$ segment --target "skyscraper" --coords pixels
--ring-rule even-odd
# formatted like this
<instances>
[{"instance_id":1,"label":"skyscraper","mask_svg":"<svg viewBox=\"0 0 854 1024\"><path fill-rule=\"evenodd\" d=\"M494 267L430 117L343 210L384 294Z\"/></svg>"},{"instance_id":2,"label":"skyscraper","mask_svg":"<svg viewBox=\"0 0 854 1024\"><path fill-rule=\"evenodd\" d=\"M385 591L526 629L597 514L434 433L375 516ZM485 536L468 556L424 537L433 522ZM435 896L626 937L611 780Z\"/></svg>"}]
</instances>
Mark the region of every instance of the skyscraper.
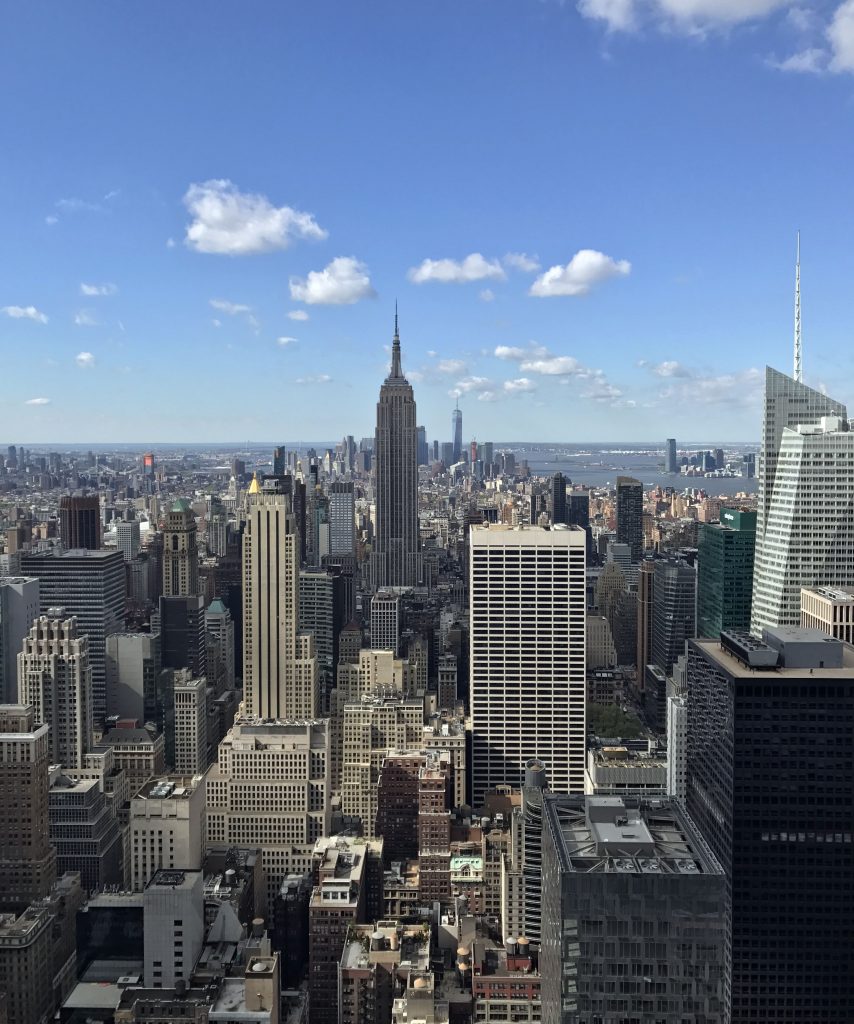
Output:
<instances>
[{"instance_id":1,"label":"skyscraper","mask_svg":"<svg viewBox=\"0 0 854 1024\"><path fill-rule=\"evenodd\" d=\"M766 421L760 477L757 542L751 623L751 631L758 636L764 627L800 625L800 593L802 587L825 586L846 586L854 584L854 434L850 431L845 407L769 368L766 398ZM831 404L839 411L824 411Z\"/></svg>"},{"instance_id":2,"label":"skyscraper","mask_svg":"<svg viewBox=\"0 0 854 1024\"><path fill-rule=\"evenodd\" d=\"M21 649L23 641L39 612L39 579L19 577L0 577L0 704L18 704L17 673L17 656Z\"/></svg>"},{"instance_id":3,"label":"skyscraper","mask_svg":"<svg viewBox=\"0 0 854 1024\"><path fill-rule=\"evenodd\" d=\"M84 549L95 550L101 548L102 532L100 503L98 495L65 495L60 498L59 517L60 538L64 549Z\"/></svg>"},{"instance_id":4,"label":"skyscraper","mask_svg":"<svg viewBox=\"0 0 854 1024\"><path fill-rule=\"evenodd\" d=\"M553 475L550 482L551 498L551 520L553 525L568 523L567 499L566 486L566 479L562 473L558 472Z\"/></svg>"},{"instance_id":5,"label":"skyscraper","mask_svg":"<svg viewBox=\"0 0 854 1024\"><path fill-rule=\"evenodd\" d=\"M770 1024L849 1020L854 1002L854 972L851 968L851 923L854 916L854 843L850 840L854 813L854 657L851 648L816 631L788 629L766 631L763 643L743 634L723 634L722 639L688 643L687 811L724 869L727 883L724 981L728 1004L721 1019L735 1023Z\"/></svg>"},{"instance_id":6,"label":"skyscraper","mask_svg":"<svg viewBox=\"0 0 854 1024\"><path fill-rule=\"evenodd\" d=\"M372 554L374 587L391 586L413 586L418 580L420 542L418 512L418 492L416 407L412 387L402 373L400 341L396 316L393 341L391 371L381 387L377 411L377 424L374 450L376 490L376 527L375 548Z\"/></svg>"},{"instance_id":7,"label":"skyscraper","mask_svg":"<svg viewBox=\"0 0 854 1024\"><path fill-rule=\"evenodd\" d=\"M652 661L665 675L670 674L677 659L683 653L685 641L696 636L696 570L686 562L675 557L666 559L659 559L654 562L652 637Z\"/></svg>"},{"instance_id":8,"label":"skyscraper","mask_svg":"<svg viewBox=\"0 0 854 1024\"><path fill-rule=\"evenodd\" d=\"M486 790L501 784L521 784L526 762L533 756L543 762L551 785L557 792L584 793L585 766L585 533L578 528L518 528L495 526L474 526L470 532L470 649L473 805L480 808Z\"/></svg>"},{"instance_id":9,"label":"skyscraper","mask_svg":"<svg viewBox=\"0 0 854 1024\"><path fill-rule=\"evenodd\" d=\"M76 618L64 618L61 609L56 609L56 617L40 616L34 623L18 657L19 698L22 703L33 706L36 719L50 726L50 747L52 763L68 768L82 768L84 756L91 747L93 735L91 688L91 673L88 656L88 637L79 635Z\"/></svg>"},{"instance_id":10,"label":"skyscraper","mask_svg":"<svg viewBox=\"0 0 854 1024\"><path fill-rule=\"evenodd\" d=\"M643 520L643 484L634 478L619 476L617 480L616 502L617 542L630 545L632 562L639 562L642 556L644 547Z\"/></svg>"},{"instance_id":11,"label":"skyscraper","mask_svg":"<svg viewBox=\"0 0 854 1024\"><path fill-rule=\"evenodd\" d=\"M329 555L352 555L355 551L355 510L354 487L352 482L334 481L329 485L328 504L329 536Z\"/></svg>"},{"instance_id":12,"label":"skyscraper","mask_svg":"<svg viewBox=\"0 0 854 1024\"><path fill-rule=\"evenodd\" d=\"M698 527L697 636L715 638L724 630L749 630L753 579L756 512L722 508L720 523L700 523Z\"/></svg>"},{"instance_id":13,"label":"skyscraper","mask_svg":"<svg viewBox=\"0 0 854 1024\"><path fill-rule=\"evenodd\" d=\"M456 406L452 413L452 453L453 463L459 462L462 454L462 412L459 408L459 404L457 399Z\"/></svg>"},{"instance_id":14,"label":"skyscraper","mask_svg":"<svg viewBox=\"0 0 854 1024\"><path fill-rule=\"evenodd\" d=\"M22 555L22 573L39 579L41 614L49 614L52 607L64 607L66 617L76 617L79 632L88 636L89 662L92 674L92 703L95 723L102 721L107 713L105 655L107 635L121 631L125 610L126 570L122 554L117 550L77 550L44 552Z\"/></svg>"},{"instance_id":15,"label":"skyscraper","mask_svg":"<svg viewBox=\"0 0 854 1024\"><path fill-rule=\"evenodd\" d=\"M676 440L672 438L668 438L666 442L665 472L669 474L675 474L679 472L677 456Z\"/></svg>"},{"instance_id":16,"label":"skyscraper","mask_svg":"<svg viewBox=\"0 0 854 1024\"><path fill-rule=\"evenodd\" d=\"M287 453L284 446L279 446L274 448L273 452L272 469L272 475L277 476L284 476L286 473L286 467Z\"/></svg>"},{"instance_id":17,"label":"skyscraper","mask_svg":"<svg viewBox=\"0 0 854 1024\"><path fill-rule=\"evenodd\" d=\"M134 559L140 548L140 522L135 519L130 520L118 520L116 526L117 549L122 552L125 562L130 562Z\"/></svg>"},{"instance_id":18,"label":"skyscraper","mask_svg":"<svg viewBox=\"0 0 854 1024\"><path fill-rule=\"evenodd\" d=\"M168 597L173 596L189 596L199 593L197 530L195 517L186 499L181 498L174 502L168 514L164 531L164 558L163 562L164 576L163 595Z\"/></svg>"},{"instance_id":19,"label":"skyscraper","mask_svg":"<svg viewBox=\"0 0 854 1024\"><path fill-rule=\"evenodd\" d=\"M318 669L312 634L298 634L299 612L299 569L298 536L290 499L273 480L266 481L263 491L256 478L250 487L247 498L247 521L243 537L244 651L244 689L247 714L265 719L315 719L318 709Z\"/></svg>"}]
</instances>

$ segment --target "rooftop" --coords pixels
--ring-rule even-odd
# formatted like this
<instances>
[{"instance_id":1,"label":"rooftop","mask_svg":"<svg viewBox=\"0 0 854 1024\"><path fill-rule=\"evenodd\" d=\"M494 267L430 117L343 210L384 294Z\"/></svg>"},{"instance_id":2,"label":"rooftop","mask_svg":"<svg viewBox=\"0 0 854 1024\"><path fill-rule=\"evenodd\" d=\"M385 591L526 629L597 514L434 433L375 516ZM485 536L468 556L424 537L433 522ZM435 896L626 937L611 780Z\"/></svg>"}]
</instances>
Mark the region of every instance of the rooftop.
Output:
<instances>
[{"instance_id":1,"label":"rooftop","mask_svg":"<svg viewBox=\"0 0 854 1024\"><path fill-rule=\"evenodd\" d=\"M150 799L189 799L199 786L201 776L168 776L150 780L142 787L135 798Z\"/></svg>"},{"instance_id":2,"label":"rooftop","mask_svg":"<svg viewBox=\"0 0 854 1024\"><path fill-rule=\"evenodd\" d=\"M841 603L845 604L854 603L854 588L846 587L812 587L814 588L803 587L802 593L815 595L836 603Z\"/></svg>"},{"instance_id":3,"label":"rooftop","mask_svg":"<svg viewBox=\"0 0 854 1024\"><path fill-rule=\"evenodd\" d=\"M800 680L807 674L812 678L827 680L851 679L854 668L854 648L817 630L793 628L765 629L763 642L745 633L723 632L719 640L691 640L688 645L700 651L733 678L756 678L758 669L765 675L772 675L775 680L783 679Z\"/></svg>"}]
</instances>

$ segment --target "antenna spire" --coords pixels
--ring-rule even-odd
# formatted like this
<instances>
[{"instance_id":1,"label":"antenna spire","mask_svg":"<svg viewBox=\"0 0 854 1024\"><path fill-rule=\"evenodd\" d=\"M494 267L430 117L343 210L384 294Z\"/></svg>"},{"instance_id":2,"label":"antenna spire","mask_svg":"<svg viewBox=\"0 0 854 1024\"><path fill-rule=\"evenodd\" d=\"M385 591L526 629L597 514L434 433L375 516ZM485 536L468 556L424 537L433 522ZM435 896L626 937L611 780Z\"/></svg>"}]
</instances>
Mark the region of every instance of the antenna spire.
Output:
<instances>
[{"instance_id":1,"label":"antenna spire","mask_svg":"<svg viewBox=\"0 0 854 1024\"><path fill-rule=\"evenodd\" d=\"M802 337L801 314L800 269L800 234L798 230L797 238L796 274L795 293L794 336L794 380L802 383Z\"/></svg>"},{"instance_id":2,"label":"antenna spire","mask_svg":"<svg viewBox=\"0 0 854 1024\"><path fill-rule=\"evenodd\" d=\"M403 376L401 365L401 353L398 323L398 317L397 300L395 306L394 334L393 339L391 371L390 376L393 378L399 378Z\"/></svg>"}]
</instances>

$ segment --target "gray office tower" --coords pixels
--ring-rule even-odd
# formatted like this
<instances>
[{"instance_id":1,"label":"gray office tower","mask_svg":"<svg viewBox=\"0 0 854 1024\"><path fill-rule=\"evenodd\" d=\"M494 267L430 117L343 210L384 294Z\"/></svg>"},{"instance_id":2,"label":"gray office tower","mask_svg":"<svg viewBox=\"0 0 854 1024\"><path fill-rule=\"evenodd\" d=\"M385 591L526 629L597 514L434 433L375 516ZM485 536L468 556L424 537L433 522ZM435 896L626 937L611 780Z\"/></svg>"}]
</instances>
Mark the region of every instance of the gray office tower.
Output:
<instances>
[{"instance_id":1,"label":"gray office tower","mask_svg":"<svg viewBox=\"0 0 854 1024\"><path fill-rule=\"evenodd\" d=\"M273 449L272 470L272 476L284 476L286 473L287 453L284 446L279 446Z\"/></svg>"},{"instance_id":2,"label":"gray office tower","mask_svg":"<svg viewBox=\"0 0 854 1024\"><path fill-rule=\"evenodd\" d=\"M417 461L419 466L428 464L429 459L428 450L428 445L426 437L426 428L420 425L417 429Z\"/></svg>"},{"instance_id":3,"label":"gray office tower","mask_svg":"<svg viewBox=\"0 0 854 1024\"><path fill-rule=\"evenodd\" d=\"M453 462L455 463L460 461L462 454L462 413L457 400L457 404L452 413L452 442Z\"/></svg>"},{"instance_id":4,"label":"gray office tower","mask_svg":"<svg viewBox=\"0 0 854 1024\"><path fill-rule=\"evenodd\" d=\"M666 442L665 471L668 474L678 474L679 468L677 457L676 439L670 437Z\"/></svg>"},{"instance_id":5,"label":"gray office tower","mask_svg":"<svg viewBox=\"0 0 854 1024\"><path fill-rule=\"evenodd\" d=\"M38 579L21 577L0 577L0 704L18 704L17 655L21 652L24 639L40 613Z\"/></svg>"},{"instance_id":6,"label":"gray office tower","mask_svg":"<svg viewBox=\"0 0 854 1024\"><path fill-rule=\"evenodd\" d=\"M352 482L333 481L328 489L329 555L353 555L355 551L355 519L354 486Z\"/></svg>"},{"instance_id":7,"label":"gray office tower","mask_svg":"<svg viewBox=\"0 0 854 1024\"><path fill-rule=\"evenodd\" d=\"M555 525L568 523L567 497L566 488L567 482L565 477L559 471L552 476L550 485L551 496L551 521Z\"/></svg>"},{"instance_id":8,"label":"gray office tower","mask_svg":"<svg viewBox=\"0 0 854 1024\"><path fill-rule=\"evenodd\" d=\"M854 1020L854 868L854 650L818 631L783 628L766 630L763 642L741 633L724 633L719 640L692 641L688 646L686 809L725 870L727 935L724 977L727 1005L722 1019L728 1024L840 1024Z\"/></svg>"},{"instance_id":9,"label":"gray office tower","mask_svg":"<svg viewBox=\"0 0 854 1024\"><path fill-rule=\"evenodd\" d=\"M79 633L89 637L89 661L92 675L93 721L102 722L111 709L107 707L105 658L107 636L121 631L124 623L126 584L126 570L122 553L117 550L98 550L76 549L59 552L55 551L25 554L21 558L22 574L39 579L40 614L49 614L49 609L62 606L65 618L76 617Z\"/></svg>"},{"instance_id":10,"label":"gray office tower","mask_svg":"<svg viewBox=\"0 0 854 1024\"><path fill-rule=\"evenodd\" d=\"M542 852L542 935L540 967L543 1024L724 1024L725 882L723 867L679 804L663 800L638 801L618 796L593 797L545 795Z\"/></svg>"},{"instance_id":11,"label":"gray office tower","mask_svg":"<svg viewBox=\"0 0 854 1024\"><path fill-rule=\"evenodd\" d=\"M420 539L418 513L418 483L416 405L412 387L403 374L401 363L401 348L396 316L391 369L381 388L377 409L377 423L374 450L376 507L376 529L375 546L372 556L372 582L375 589L391 586L413 586L418 579Z\"/></svg>"},{"instance_id":12,"label":"gray office tower","mask_svg":"<svg viewBox=\"0 0 854 1024\"><path fill-rule=\"evenodd\" d=\"M643 486L641 482L633 478L621 476L617 478L616 507L617 531L617 542L630 545L632 563L638 563L643 555L644 545L643 522Z\"/></svg>"},{"instance_id":13,"label":"gray office tower","mask_svg":"<svg viewBox=\"0 0 854 1024\"><path fill-rule=\"evenodd\" d=\"M697 574L695 568L679 558L672 558L655 560L654 567L652 622L652 661L666 675L670 674L678 657L684 653L685 641L696 637L696 588Z\"/></svg>"}]
</instances>

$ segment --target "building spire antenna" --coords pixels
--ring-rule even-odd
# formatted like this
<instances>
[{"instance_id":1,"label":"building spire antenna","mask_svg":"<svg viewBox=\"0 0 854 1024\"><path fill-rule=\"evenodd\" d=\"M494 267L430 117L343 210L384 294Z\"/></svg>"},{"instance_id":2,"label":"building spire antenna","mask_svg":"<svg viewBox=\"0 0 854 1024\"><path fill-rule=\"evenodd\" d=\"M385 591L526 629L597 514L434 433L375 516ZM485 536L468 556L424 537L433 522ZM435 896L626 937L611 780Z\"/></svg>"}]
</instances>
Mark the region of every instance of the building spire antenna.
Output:
<instances>
[{"instance_id":1,"label":"building spire antenna","mask_svg":"<svg viewBox=\"0 0 854 1024\"><path fill-rule=\"evenodd\" d=\"M796 274L795 293L794 336L794 380L801 383L803 379L802 374L802 336L801 313L800 270L800 233L798 230L797 238Z\"/></svg>"},{"instance_id":2,"label":"building spire antenna","mask_svg":"<svg viewBox=\"0 0 854 1024\"><path fill-rule=\"evenodd\" d=\"M395 305L394 335L393 337L391 370L390 377L395 378L401 378L403 375L401 365L401 354L398 321L398 309L396 300Z\"/></svg>"}]
</instances>

